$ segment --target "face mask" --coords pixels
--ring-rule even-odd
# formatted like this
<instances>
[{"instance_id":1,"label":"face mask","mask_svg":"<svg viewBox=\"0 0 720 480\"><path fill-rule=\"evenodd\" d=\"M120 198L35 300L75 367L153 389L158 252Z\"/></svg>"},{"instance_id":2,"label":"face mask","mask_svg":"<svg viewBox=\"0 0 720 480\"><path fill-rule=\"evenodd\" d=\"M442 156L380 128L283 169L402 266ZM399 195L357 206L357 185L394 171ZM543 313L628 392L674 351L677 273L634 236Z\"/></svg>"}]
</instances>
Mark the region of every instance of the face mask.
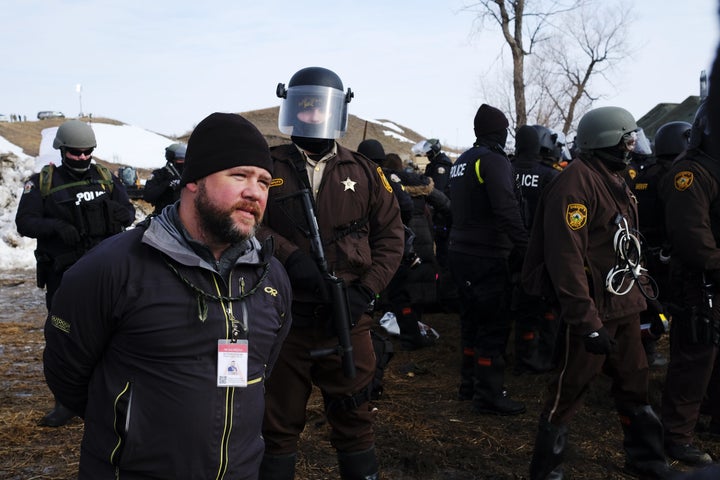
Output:
<instances>
[{"instance_id":1,"label":"face mask","mask_svg":"<svg viewBox=\"0 0 720 480\"><path fill-rule=\"evenodd\" d=\"M332 150L335 140L333 139L323 139L291 136L291 139L295 144L310 154L320 155L324 155Z\"/></svg>"},{"instance_id":2,"label":"face mask","mask_svg":"<svg viewBox=\"0 0 720 480\"><path fill-rule=\"evenodd\" d=\"M71 160L67 158L63 158L63 163L66 167L78 173L84 173L90 168L91 158L87 158L86 160Z\"/></svg>"}]
</instances>

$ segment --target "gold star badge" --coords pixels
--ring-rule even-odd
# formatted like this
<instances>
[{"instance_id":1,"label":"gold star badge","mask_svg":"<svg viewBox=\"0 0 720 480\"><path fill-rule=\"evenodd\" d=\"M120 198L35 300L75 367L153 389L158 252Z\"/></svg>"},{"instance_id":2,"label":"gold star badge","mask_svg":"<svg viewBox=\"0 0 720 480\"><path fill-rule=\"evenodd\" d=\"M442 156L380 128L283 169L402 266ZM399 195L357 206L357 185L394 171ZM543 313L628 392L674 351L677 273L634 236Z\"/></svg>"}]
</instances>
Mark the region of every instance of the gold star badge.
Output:
<instances>
[{"instance_id":1,"label":"gold star badge","mask_svg":"<svg viewBox=\"0 0 720 480\"><path fill-rule=\"evenodd\" d=\"M346 180L341 182L344 186L344 191L350 190L355 191L355 186L357 182L353 181L348 177Z\"/></svg>"}]
</instances>

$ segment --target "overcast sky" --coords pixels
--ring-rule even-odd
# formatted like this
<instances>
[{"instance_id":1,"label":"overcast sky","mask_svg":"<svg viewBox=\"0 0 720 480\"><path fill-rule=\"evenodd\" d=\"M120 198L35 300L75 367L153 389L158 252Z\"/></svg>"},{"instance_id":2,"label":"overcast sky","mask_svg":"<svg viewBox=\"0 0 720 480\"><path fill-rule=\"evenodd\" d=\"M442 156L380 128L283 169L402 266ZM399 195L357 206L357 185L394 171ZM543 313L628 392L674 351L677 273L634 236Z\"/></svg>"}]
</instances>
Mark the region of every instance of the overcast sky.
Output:
<instances>
[{"instance_id":1,"label":"overcast sky","mask_svg":"<svg viewBox=\"0 0 720 480\"><path fill-rule=\"evenodd\" d=\"M286 83L299 68L315 65L333 69L356 94L348 110L364 119L389 119L451 145L467 146L473 142L472 119L478 106L486 100L481 92L497 79L490 71L496 65L502 42L493 27L483 34L474 34L473 14L461 8L472 0L287 0L247 1L123 0L4 0L1 7L3 40L0 44L0 113L25 115L32 120L39 110L59 110L72 117L82 112L108 117L168 135L185 133L212 111L241 112L280 105L274 91L278 82ZM602 90L606 96L595 105L622 105L638 118L659 102L678 102L698 93L699 73L710 66L718 36L717 0L636 0L623 3L634 7L636 19L631 35L634 55Z\"/></svg>"}]
</instances>

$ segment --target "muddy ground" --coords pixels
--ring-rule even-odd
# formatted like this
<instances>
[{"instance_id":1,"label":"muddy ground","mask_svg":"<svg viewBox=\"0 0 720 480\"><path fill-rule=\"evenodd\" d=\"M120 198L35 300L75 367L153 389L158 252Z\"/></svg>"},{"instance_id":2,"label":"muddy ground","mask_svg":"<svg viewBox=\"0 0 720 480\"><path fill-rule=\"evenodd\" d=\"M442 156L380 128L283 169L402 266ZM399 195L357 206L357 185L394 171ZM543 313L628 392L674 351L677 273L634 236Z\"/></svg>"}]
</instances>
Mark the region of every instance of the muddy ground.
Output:
<instances>
[{"instance_id":1,"label":"muddy ground","mask_svg":"<svg viewBox=\"0 0 720 480\"><path fill-rule=\"evenodd\" d=\"M395 355L387 369L384 397L373 405L377 408L377 447L384 480L440 479L453 480L526 478L543 391L549 374L515 376L509 371L505 382L510 395L527 403L527 414L511 417L478 416L471 411L470 403L456 400L460 354L458 320L456 314L432 313L424 319L442 335L437 346L417 351L403 351L395 340ZM34 287L34 271L0 272L0 422L0 479L12 480L43 479L71 479L76 478L83 425L77 418L68 426L56 429L36 426L37 421L52 407L52 398L44 382L41 365L45 309L43 293ZM601 376L593 385L584 407L571 424L566 469L569 478L594 480L633 478L622 473L621 431L609 394L609 380ZM318 395L314 395L309 406L309 422L303 435L297 479L337 479L335 456L328 442L328 429L323 420L321 401ZM652 370L651 387L652 404L658 408L665 369ZM700 437L698 445L720 459L720 444ZM664 338L659 345L666 352L667 344Z\"/></svg>"}]
</instances>

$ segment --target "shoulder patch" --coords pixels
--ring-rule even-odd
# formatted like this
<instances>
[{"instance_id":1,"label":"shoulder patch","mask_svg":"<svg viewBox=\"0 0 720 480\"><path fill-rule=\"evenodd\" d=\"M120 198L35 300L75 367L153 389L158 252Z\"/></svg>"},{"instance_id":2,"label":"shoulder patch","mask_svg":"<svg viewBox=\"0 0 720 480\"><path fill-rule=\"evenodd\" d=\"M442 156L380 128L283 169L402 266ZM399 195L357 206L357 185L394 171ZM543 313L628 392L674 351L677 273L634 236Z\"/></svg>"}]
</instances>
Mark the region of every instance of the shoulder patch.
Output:
<instances>
[{"instance_id":1,"label":"shoulder patch","mask_svg":"<svg viewBox=\"0 0 720 480\"><path fill-rule=\"evenodd\" d=\"M270 187L275 187L280 186L284 184L284 180L281 178L273 178L270 183Z\"/></svg>"},{"instance_id":2,"label":"shoulder patch","mask_svg":"<svg viewBox=\"0 0 720 480\"><path fill-rule=\"evenodd\" d=\"M442 175L446 173L446 168L442 166L439 166L437 169L437 173Z\"/></svg>"},{"instance_id":3,"label":"shoulder patch","mask_svg":"<svg viewBox=\"0 0 720 480\"><path fill-rule=\"evenodd\" d=\"M566 213L566 222L569 227L573 230L578 230L585 226L587 222L587 208L581 204L573 203L568 205Z\"/></svg>"},{"instance_id":4,"label":"shoulder patch","mask_svg":"<svg viewBox=\"0 0 720 480\"><path fill-rule=\"evenodd\" d=\"M381 167L378 166L376 170L383 184L383 185L388 192L393 193L393 192L392 188L384 174Z\"/></svg>"},{"instance_id":5,"label":"shoulder patch","mask_svg":"<svg viewBox=\"0 0 720 480\"><path fill-rule=\"evenodd\" d=\"M395 183L401 183L401 179L399 177L396 173L391 173L390 178L391 181Z\"/></svg>"},{"instance_id":6,"label":"shoulder patch","mask_svg":"<svg viewBox=\"0 0 720 480\"><path fill-rule=\"evenodd\" d=\"M31 192L34 188L35 186L33 182L29 180L25 182L23 189L23 194L27 194Z\"/></svg>"},{"instance_id":7,"label":"shoulder patch","mask_svg":"<svg viewBox=\"0 0 720 480\"><path fill-rule=\"evenodd\" d=\"M676 190L680 191L684 191L692 185L694 178L693 172L689 171L681 171L676 174L674 178L674 185Z\"/></svg>"}]
</instances>

